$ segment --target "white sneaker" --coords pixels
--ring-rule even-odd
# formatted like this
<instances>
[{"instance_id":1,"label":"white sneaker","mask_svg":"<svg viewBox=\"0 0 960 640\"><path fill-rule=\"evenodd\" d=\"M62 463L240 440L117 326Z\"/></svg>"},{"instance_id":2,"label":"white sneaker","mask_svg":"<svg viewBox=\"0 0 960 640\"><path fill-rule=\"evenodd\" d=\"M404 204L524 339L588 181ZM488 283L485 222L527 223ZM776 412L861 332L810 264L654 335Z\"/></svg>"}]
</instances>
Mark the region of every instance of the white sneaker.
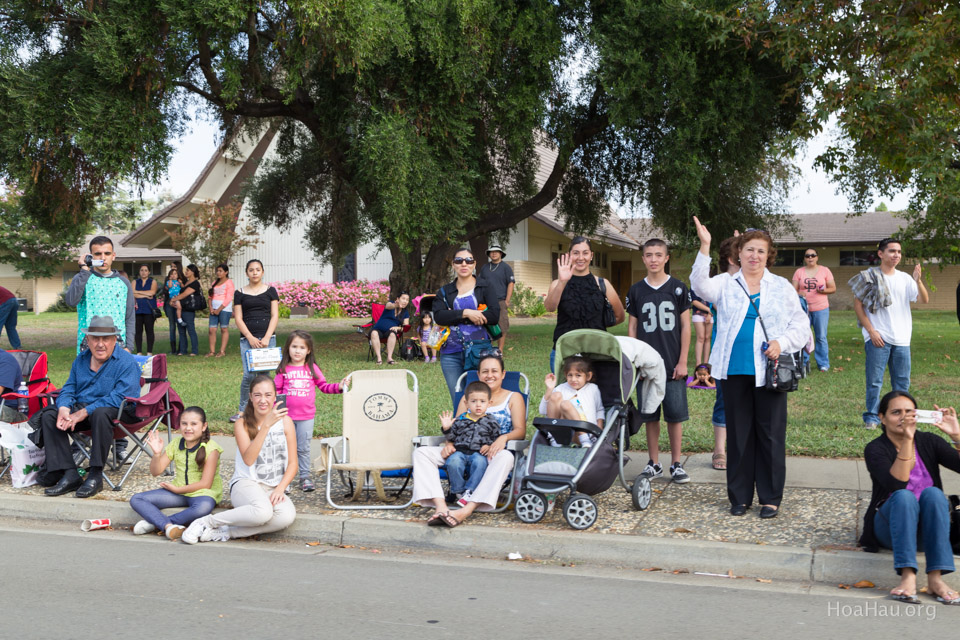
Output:
<instances>
[{"instance_id":1,"label":"white sneaker","mask_svg":"<svg viewBox=\"0 0 960 640\"><path fill-rule=\"evenodd\" d=\"M135 524L132 531L134 535L143 535L155 532L157 530L156 527L147 521L142 519Z\"/></svg>"},{"instance_id":2,"label":"white sneaker","mask_svg":"<svg viewBox=\"0 0 960 640\"><path fill-rule=\"evenodd\" d=\"M458 499L457 503L462 507L465 507L472 499L472 491L467 491Z\"/></svg>"},{"instance_id":3,"label":"white sneaker","mask_svg":"<svg viewBox=\"0 0 960 640\"><path fill-rule=\"evenodd\" d=\"M169 540L175 541L181 538L185 529L185 527L181 525L172 524L166 527L165 535Z\"/></svg>"},{"instance_id":4,"label":"white sneaker","mask_svg":"<svg viewBox=\"0 0 960 640\"><path fill-rule=\"evenodd\" d=\"M215 528L205 527L199 538L199 542L207 542L214 541L223 542L230 539L227 527L224 526Z\"/></svg>"},{"instance_id":5,"label":"white sneaker","mask_svg":"<svg viewBox=\"0 0 960 640\"><path fill-rule=\"evenodd\" d=\"M199 518L191 523L183 532L181 538L182 541L187 544L196 544L200 539L200 537L208 527L204 523L205 518Z\"/></svg>"}]
</instances>

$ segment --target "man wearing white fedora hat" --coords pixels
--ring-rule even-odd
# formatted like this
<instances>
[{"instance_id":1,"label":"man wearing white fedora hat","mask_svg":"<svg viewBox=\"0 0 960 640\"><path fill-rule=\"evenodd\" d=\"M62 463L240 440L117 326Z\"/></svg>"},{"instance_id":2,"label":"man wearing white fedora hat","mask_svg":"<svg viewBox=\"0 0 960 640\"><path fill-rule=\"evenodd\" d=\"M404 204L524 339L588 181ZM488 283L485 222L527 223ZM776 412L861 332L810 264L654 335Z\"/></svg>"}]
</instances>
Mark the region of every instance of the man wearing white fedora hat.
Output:
<instances>
[{"instance_id":1,"label":"man wearing white fedora hat","mask_svg":"<svg viewBox=\"0 0 960 640\"><path fill-rule=\"evenodd\" d=\"M491 288L495 293L500 305L500 313L498 325L501 332L497 345L502 353L504 347L506 334L509 328L508 309L515 285L514 274L511 267L503 261L506 254L500 245L494 244L489 247L486 253L489 261L477 271L477 283Z\"/></svg>"},{"instance_id":2,"label":"man wearing white fedora hat","mask_svg":"<svg viewBox=\"0 0 960 640\"><path fill-rule=\"evenodd\" d=\"M56 404L45 408L40 415L40 445L45 449L47 470L43 484L49 486L45 493L50 496L58 496L75 490L78 498L86 498L97 494L103 486L102 472L114 439L114 420L125 397L139 397L141 370L134 357L122 348L118 341L119 331L110 316L94 316L87 327L83 329L89 348L75 358L67 381L57 397ZM70 432L89 431L92 439L91 457L86 480L80 476L70 448ZM135 410L128 404L122 417L125 422L135 422Z\"/></svg>"}]
</instances>

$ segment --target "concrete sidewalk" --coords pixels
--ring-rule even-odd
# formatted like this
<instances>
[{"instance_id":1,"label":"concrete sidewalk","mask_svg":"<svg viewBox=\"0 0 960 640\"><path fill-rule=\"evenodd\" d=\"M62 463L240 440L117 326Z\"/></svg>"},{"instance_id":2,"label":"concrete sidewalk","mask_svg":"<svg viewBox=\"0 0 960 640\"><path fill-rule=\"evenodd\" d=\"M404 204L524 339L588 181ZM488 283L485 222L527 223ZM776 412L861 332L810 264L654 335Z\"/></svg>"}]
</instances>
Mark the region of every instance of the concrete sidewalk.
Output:
<instances>
[{"instance_id":1,"label":"concrete sidewalk","mask_svg":"<svg viewBox=\"0 0 960 640\"><path fill-rule=\"evenodd\" d=\"M887 588L897 584L890 553L870 554L855 550L872 484L862 461L792 457L787 460L787 486L780 516L771 520L759 520L756 506L743 518L728 516L724 472L711 469L711 455L707 453L688 456L684 463L692 482L681 486L663 479L654 480L654 498L647 511L637 512L619 483L596 498L600 518L589 531L574 531L567 526L557 507L536 525L522 524L510 510L500 514L476 514L467 524L452 530L424 526L429 509L335 511L327 506L323 495L325 476L317 474L318 491L306 494L295 488L291 496L299 512L295 525L274 537L281 540L318 541L324 544L440 551L501 558L515 551L530 559L558 563L594 563L636 569L684 570L806 582L853 583L864 578ZM46 498L38 486L15 491L6 477L0 483L0 517L80 521L87 518L110 517L117 526L130 526L139 518L126 503L132 493L154 487L163 478L151 479L142 460L122 492L105 491L93 499L84 501L72 497ZM220 471L226 480L232 473L235 446L232 439L217 437L225 451ZM648 460L644 452L631 451L627 474L631 480ZM960 494L960 475L943 474L945 491ZM339 500L345 489L336 482L334 489ZM319 441L314 441L314 453L319 454Z\"/></svg>"}]
</instances>

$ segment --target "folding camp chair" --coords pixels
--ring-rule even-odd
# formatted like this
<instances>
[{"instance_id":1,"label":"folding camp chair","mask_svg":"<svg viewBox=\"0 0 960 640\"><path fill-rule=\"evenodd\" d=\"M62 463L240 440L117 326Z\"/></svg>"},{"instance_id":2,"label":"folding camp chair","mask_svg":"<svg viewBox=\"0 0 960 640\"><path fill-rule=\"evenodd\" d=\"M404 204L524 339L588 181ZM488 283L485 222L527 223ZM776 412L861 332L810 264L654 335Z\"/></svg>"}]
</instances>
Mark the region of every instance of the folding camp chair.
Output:
<instances>
[{"instance_id":1,"label":"folding camp chair","mask_svg":"<svg viewBox=\"0 0 960 640\"><path fill-rule=\"evenodd\" d=\"M18 400L24 397L28 398L28 418L51 402L57 389L51 382L48 376L48 363L47 354L43 352L26 350L12 350L7 352L15 358L20 366L22 376L28 387L28 392L25 396L13 391L3 394L0 398L0 402L11 400ZM0 479L6 473L10 465L5 449L0 448Z\"/></svg>"},{"instance_id":2,"label":"folding camp chair","mask_svg":"<svg viewBox=\"0 0 960 640\"><path fill-rule=\"evenodd\" d=\"M326 499L328 504L337 509L404 509L412 503L412 498L404 504L382 505L338 505L332 497L332 479L335 471L346 477L356 473L355 481L349 478L353 489L352 500L357 501L365 490L373 488L381 501L388 500L384 489L397 489L383 486L381 471L412 468L412 441L418 430L418 379L410 370L393 369L389 370L364 370L351 373L351 382L343 394L343 436L321 439L321 450L327 454L324 463L326 470ZM412 378L413 388L409 388L407 376Z\"/></svg>"},{"instance_id":3,"label":"folding camp chair","mask_svg":"<svg viewBox=\"0 0 960 640\"><path fill-rule=\"evenodd\" d=\"M105 473L104 479L114 491L119 491L133 470L137 462L144 452L149 458L153 456L145 441L150 433L165 425L167 430L167 442L171 440L173 430L184 407L181 400L167 379L166 354L157 354L149 357L135 356L142 368L140 397L126 397L118 410L117 417L114 421L114 440L127 438L134 444L122 458L117 455L115 448L111 447L112 455L108 465L110 471L116 472L129 463L130 467L116 485ZM89 460L91 444L90 437L83 433L75 433L72 438L78 443L82 457ZM131 405L135 407L136 421L127 423L120 421L125 408ZM143 437L137 434L143 430Z\"/></svg>"},{"instance_id":4,"label":"folding camp chair","mask_svg":"<svg viewBox=\"0 0 960 640\"><path fill-rule=\"evenodd\" d=\"M372 319L368 323L361 325L354 325L357 332L365 336L367 340L368 347L367 362L374 358L373 348L370 340L370 336L373 327L380 318L385 309L385 305L380 303L372 303L371 308L371 315Z\"/></svg>"},{"instance_id":5,"label":"folding camp chair","mask_svg":"<svg viewBox=\"0 0 960 640\"><path fill-rule=\"evenodd\" d=\"M512 502L518 471L521 467L522 452L530 445L529 441L523 440L512 440L507 443L507 450L514 453L514 470L504 488L507 492L505 501L491 512L498 513L506 510ZM502 388L519 393L523 398L525 409L527 409L529 393L529 380L525 374L515 371L507 371L502 384ZM477 371L469 371L462 374L458 380L454 390L454 411L458 407L464 391L467 385L479 379ZM414 446L443 446L447 441L444 436L418 436L413 439ZM441 467L441 478L445 477L445 467Z\"/></svg>"}]
</instances>

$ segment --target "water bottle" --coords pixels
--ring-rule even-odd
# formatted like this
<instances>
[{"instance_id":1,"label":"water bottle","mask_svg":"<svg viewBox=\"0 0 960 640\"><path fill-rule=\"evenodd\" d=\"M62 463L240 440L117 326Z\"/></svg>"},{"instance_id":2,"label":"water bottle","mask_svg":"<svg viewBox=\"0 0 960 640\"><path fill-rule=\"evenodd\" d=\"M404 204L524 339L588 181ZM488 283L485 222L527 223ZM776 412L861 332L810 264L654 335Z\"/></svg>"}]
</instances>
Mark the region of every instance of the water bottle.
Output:
<instances>
[{"instance_id":1,"label":"water bottle","mask_svg":"<svg viewBox=\"0 0 960 640\"><path fill-rule=\"evenodd\" d=\"M27 415L29 406L27 397L20 397L17 404L19 413ZM22 380L17 390L18 395L26 396L29 394L29 390L25 380Z\"/></svg>"}]
</instances>

